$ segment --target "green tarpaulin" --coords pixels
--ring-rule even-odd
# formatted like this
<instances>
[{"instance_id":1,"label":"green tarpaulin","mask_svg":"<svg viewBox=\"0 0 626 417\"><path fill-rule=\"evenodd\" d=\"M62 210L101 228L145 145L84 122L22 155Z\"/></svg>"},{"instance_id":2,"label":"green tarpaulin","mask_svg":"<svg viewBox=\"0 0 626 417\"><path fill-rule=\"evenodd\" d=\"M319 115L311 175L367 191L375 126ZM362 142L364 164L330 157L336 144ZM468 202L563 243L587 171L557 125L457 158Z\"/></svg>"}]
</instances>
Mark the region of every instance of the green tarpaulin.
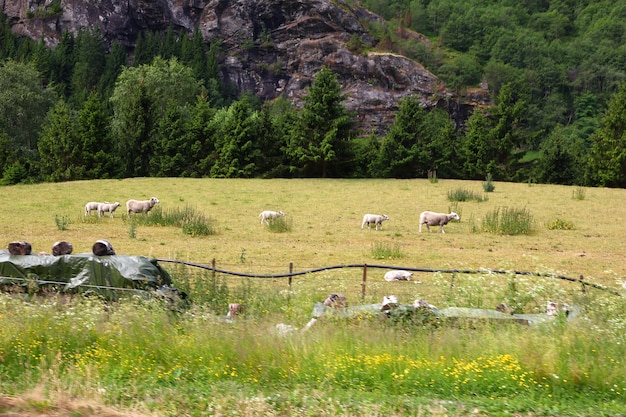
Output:
<instances>
[{"instance_id":1,"label":"green tarpaulin","mask_svg":"<svg viewBox=\"0 0 626 417\"><path fill-rule=\"evenodd\" d=\"M47 255L43 256L33 255L12 255L7 251L0 251L0 285L4 286L11 285L26 286L34 284L40 287L51 286L62 292L92 292L100 294L108 298L117 298L119 291L130 290L155 290L164 286L170 286L172 282L170 275L153 259L141 256L127 256L123 255L97 256L91 253L56 256Z\"/></svg>"}]
</instances>

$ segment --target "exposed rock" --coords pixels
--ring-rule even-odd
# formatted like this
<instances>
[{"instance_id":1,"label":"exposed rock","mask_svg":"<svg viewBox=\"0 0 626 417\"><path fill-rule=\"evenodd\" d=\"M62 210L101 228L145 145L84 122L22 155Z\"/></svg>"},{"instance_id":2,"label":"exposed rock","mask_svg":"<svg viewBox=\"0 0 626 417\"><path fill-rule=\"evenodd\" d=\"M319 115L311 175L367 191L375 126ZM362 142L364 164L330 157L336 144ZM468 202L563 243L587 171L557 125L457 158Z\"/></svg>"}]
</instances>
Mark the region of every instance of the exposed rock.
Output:
<instances>
[{"instance_id":1,"label":"exposed rock","mask_svg":"<svg viewBox=\"0 0 626 417\"><path fill-rule=\"evenodd\" d=\"M197 26L206 42L218 39L222 41L224 53L220 62L224 79L233 84L238 91L249 91L267 101L283 95L299 106L308 86L324 64L337 74L344 93L348 110L357 112L357 123L364 133L372 132L383 133L392 121L400 99L409 95L417 95L425 107L441 106L451 112L457 120L463 120L471 106L489 103L489 98L483 93L474 91L463 98L469 105L460 105L439 79L419 64L401 55L380 52L354 53L346 46L351 39L359 39L366 49L373 49L375 42L363 25L372 23L385 24L380 17L351 2L318 0L62 0L62 14L54 16L41 13L50 7L51 0L0 0L0 4L16 33L36 39L43 39L51 46L55 45L64 31L76 32L85 27L99 28L108 43L117 38L131 53L139 33L143 31L166 31L170 26L177 32L192 32ZM402 35L420 42L429 42L425 37L405 29Z\"/></svg>"}]
</instances>

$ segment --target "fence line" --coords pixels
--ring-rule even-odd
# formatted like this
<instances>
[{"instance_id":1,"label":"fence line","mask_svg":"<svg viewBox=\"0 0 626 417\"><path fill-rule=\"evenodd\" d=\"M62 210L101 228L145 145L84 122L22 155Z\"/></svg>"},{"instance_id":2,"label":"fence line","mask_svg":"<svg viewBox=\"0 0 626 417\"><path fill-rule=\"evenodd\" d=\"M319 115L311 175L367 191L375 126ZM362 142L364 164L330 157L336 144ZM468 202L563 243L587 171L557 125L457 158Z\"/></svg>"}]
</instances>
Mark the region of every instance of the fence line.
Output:
<instances>
[{"instance_id":1,"label":"fence line","mask_svg":"<svg viewBox=\"0 0 626 417\"><path fill-rule=\"evenodd\" d=\"M610 288L597 284L585 281L582 275L576 278L556 274L526 271L487 269L451 269L421 268L398 266L367 264L343 264L316 268L294 272L293 269L293 263L289 263L289 273L261 274L245 273L225 270L217 268L215 259L212 260L212 266L178 260L164 259L157 258L156 261L161 262L183 264L192 267L208 270L213 272L236 276L254 278L271 279L288 278L290 288L292 281L292 277L331 270L347 268L362 268L363 272L362 284L362 295L365 296L367 277L367 269L371 268L392 270L398 269L416 272L427 273L466 274L483 274L516 275L533 276L551 278L563 280L581 284L583 293L589 287L608 292L621 297L621 293Z\"/></svg>"},{"instance_id":2,"label":"fence line","mask_svg":"<svg viewBox=\"0 0 626 417\"><path fill-rule=\"evenodd\" d=\"M470 274L486 274L535 276L558 279L581 284L583 293L589 287L607 292L616 296L623 297L620 292L598 284L584 281L583 276L576 278L556 274L526 271L486 269L451 269L423 268L370 264L346 264L327 266L294 272L292 261L289 265L289 273L263 274L255 274L224 270L217 268L215 259L212 260L212 266L178 260L156 258L157 262L180 264L224 274L242 277L270 279L288 278L289 286L291 287L293 277L331 270L350 268L361 268L363 272L362 279L362 297L366 296L367 270L372 268L393 270L398 269L423 273ZM39 284L54 284L66 286L68 282L57 282L53 281L0 276L0 279L35 282ZM98 289L135 291L146 291L141 289L93 285L89 284L80 284L76 286Z\"/></svg>"}]
</instances>

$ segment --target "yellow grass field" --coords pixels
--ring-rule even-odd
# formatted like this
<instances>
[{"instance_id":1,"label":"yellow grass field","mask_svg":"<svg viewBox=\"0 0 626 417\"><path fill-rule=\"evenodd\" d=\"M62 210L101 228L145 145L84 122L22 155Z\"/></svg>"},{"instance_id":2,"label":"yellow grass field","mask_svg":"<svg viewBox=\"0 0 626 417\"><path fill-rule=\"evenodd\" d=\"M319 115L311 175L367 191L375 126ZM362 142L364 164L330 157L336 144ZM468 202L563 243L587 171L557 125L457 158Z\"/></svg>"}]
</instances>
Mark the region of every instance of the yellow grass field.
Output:
<instances>
[{"instance_id":1,"label":"yellow grass field","mask_svg":"<svg viewBox=\"0 0 626 417\"><path fill-rule=\"evenodd\" d=\"M65 183L21 185L0 188L3 203L0 209L0 231L4 248L10 241L25 240L32 244L33 252L50 251L54 241L67 240L74 245L74 253L89 252L96 239L109 239L118 254L139 255L209 264L215 259L217 268L250 273L287 273L291 261L295 271L332 265L355 263L380 264L422 268L478 269L483 268L555 273L584 279L618 289L626 273L626 243L622 221L626 216L626 190L585 188L583 200L573 198L576 187L512 183L495 183L495 192L484 194L481 182L446 180L432 183L425 179L404 180L382 179L217 179L137 178L133 179L84 181ZM158 196L162 211L190 207L215 221L219 233L205 238L184 235L181 228L137 225L133 239L124 207L128 198L146 199ZM528 210L534 219L534 231L529 235L508 236L476 231L486 213L502 207ZM448 223L445 234L418 231L418 217L422 210L447 212L452 208L461 215L461 221ZM292 225L292 231L273 234L256 216L263 210L283 210ZM122 202L114 218L84 219L84 204L89 201ZM447 199L448 191L463 188L488 197L488 201L452 203ZM364 213L387 214L390 220L383 223L382 230L360 230ZM380 260L372 258L373 245L385 245L401 250L402 258ZM572 222L575 230L549 230L546 224L557 219ZM70 221L67 230L60 230L55 218Z\"/></svg>"}]
</instances>

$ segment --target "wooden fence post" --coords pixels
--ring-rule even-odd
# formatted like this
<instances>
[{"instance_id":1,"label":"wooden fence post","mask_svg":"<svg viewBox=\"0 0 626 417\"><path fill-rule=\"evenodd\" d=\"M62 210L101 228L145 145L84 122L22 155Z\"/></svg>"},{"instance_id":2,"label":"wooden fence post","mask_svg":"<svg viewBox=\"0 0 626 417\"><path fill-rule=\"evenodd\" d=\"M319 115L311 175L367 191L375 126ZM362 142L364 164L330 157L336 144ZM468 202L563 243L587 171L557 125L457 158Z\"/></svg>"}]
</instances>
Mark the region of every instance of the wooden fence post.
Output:
<instances>
[{"instance_id":1,"label":"wooden fence post","mask_svg":"<svg viewBox=\"0 0 626 417\"><path fill-rule=\"evenodd\" d=\"M364 263L363 268L362 287L362 299L366 298L365 297L366 291L367 271L367 264L365 264Z\"/></svg>"},{"instance_id":2,"label":"wooden fence post","mask_svg":"<svg viewBox=\"0 0 626 417\"><path fill-rule=\"evenodd\" d=\"M211 264L213 269L212 272L212 276L214 280L216 275L215 269L216 267L216 262L215 258L213 258Z\"/></svg>"},{"instance_id":3,"label":"wooden fence post","mask_svg":"<svg viewBox=\"0 0 626 417\"><path fill-rule=\"evenodd\" d=\"M581 280L582 289L582 293L585 294L586 294L586 287L583 279L583 275L581 274L579 277L580 282Z\"/></svg>"},{"instance_id":4,"label":"wooden fence post","mask_svg":"<svg viewBox=\"0 0 626 417\"><path fill-rule=\"evenodd\" d=\"M289 267L289 274L290 274L288 278L288 282L289 288L291 291L292 283L292 275L291 275L293 272L293 262L290 262Z\"/></svg>"}]
</instances>

